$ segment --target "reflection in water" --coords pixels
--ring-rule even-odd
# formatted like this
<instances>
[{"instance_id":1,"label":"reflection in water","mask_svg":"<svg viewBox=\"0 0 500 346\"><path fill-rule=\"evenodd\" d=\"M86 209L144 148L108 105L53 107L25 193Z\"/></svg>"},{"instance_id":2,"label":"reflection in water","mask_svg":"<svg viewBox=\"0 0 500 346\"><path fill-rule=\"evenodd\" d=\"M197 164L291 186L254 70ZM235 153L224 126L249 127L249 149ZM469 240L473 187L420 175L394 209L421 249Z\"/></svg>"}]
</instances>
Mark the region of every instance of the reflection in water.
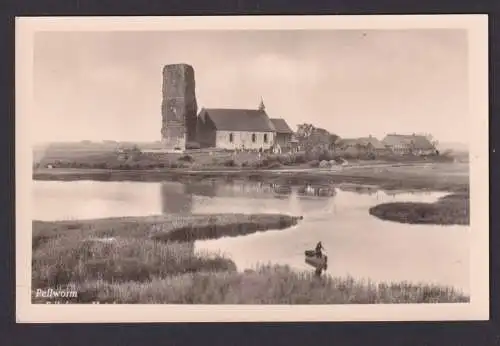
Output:
<instances>
[{"instance_id":1,"label":"reflection in water","mask_svg":"<svg viewBox=\"0 0 500 346\"><path fill-rule=\"evenodd\" d=\"M206 180L208 181L194 182L188 183L184 185L185 187L185 192L186 194L195 195L199 195L209 197L215 197L217 194L216 184L214 181Z\"/></svg>"},{"instance_id":2,"label":"reflection in water","mask_svg":"<svg viewBox=\"0 0 500 346\"><path fill-rule=\"evenodd\" d=\"M303 186L299 186L298 193L302 195L311 196L330 197L335 195L335 190L333 187L325 185L315 185L307 184Z\"/></svg>"},{"instance_id":3,"label":"reflection in water","mask_svg":"<svg viewBox=\"0 0 500 346\"><path fill-rule=\"evenodd\" d=\"M338 188L343 191L355 192L359 194L376 195L379 190L380 189L376 186L362 185L350 184L343 184Z\"/></svg>"},{"instance_id":4,"label":"reflection in water","mask_svg":"<svg viewBox=\"0 0 500 346\"><path fill-rule=\"evenodd\" d=\"M193 195L190 193L186 193L187 188L185 184L174 182L161 182L161 192L162 214L190 213L192 209L193 201Z\"/></svg>"},{"instance_id":5,"label":"reflection in water","mask_svg":"<svg viewBox=\"0 0 500 346\"><path fill-rule=\"evenodd\" d=\"M195 249L227 253L234 260L240 270L255 266L258 262L286 264L298 269L311 270L304 262L303 253L321 240L327 250L330 261L328 271L332 275L351 275L355 277L386 281L403 280L431 282L455 286L467 291L469 287L469 232L466 226L409 225L379 220L368 213L369 208L379 203L398 201L433 202L447 193L395 193L380 191L365 193L330 187L331 192L323 196L307 192L303 185L276 185L253 182L245 183L235 183L204 181L185 184L178 182L151 183L141 182L97 182L89 181L67 182L35 181L33 185L33 219L45 220L97 218L115 216L149 215L163 213L280 213L305 216L303 220L296 226L284 231L268 231L242 237L226 238L196 242Z\"/></svg>"}]
</instances>

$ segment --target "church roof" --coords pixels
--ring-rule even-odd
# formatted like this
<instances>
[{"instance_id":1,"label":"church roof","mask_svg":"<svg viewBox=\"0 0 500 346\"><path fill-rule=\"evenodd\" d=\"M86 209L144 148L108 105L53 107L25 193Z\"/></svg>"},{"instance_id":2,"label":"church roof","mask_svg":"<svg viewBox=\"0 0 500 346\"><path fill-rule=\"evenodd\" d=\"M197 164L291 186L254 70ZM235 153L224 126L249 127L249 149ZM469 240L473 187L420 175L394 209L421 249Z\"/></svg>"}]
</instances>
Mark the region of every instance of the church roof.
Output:
<instances>
[{"instance_id":1,"label":"church roof","mask_svg":"<svg viewBox=\"0 0 500 346\"><path fill-rule=\"evenodd\" d=\"M226 131L238 131L261 132L274 132L275 129L266 112L262 110L242 109L209 109L203 108L200 113L200 116L204 121L206 116L212 121L217 130Z\"/></svg>"},{"instance_id":2,"label":"church roof","mask_svg":"<svg viewBox=\"0 0 500 346\"><path fill-rule=\"evenodd\" d=\"M280 118L271 118L270 120L275 128L277 133L293 134L293 132L284 119Z\"/></svg>"}]
</instances>

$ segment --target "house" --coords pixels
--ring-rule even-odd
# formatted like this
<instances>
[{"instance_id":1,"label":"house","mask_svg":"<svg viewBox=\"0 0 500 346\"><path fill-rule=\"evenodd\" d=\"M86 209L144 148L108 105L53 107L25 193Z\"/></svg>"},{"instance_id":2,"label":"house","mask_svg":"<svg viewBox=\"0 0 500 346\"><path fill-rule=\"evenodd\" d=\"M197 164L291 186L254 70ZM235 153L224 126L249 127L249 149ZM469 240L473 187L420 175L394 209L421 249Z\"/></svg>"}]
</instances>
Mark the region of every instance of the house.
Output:
<instances>
[{"instance_id":1,"label":"house","mask_svg":"<svg viewBox=\"0 0 500 346\"><path fill-rule=\"evenodd\" d=\"M422 135L414 135L389 134L383 139L382 143L389 149L394 153L401 155L413 154L414 155L430 155L436 153L436 149L434 145L430 142L428 138Z\"/></svg>"},{"instance_id":2,"label":"house","mask_svg":"<svg viewBox=\"0 0 500 346\"><path fill-rule=\"evenodd\" d=\"M274 144L275 149L277 149L277 152L287 151L288 152L292 151L296 151L298 146L298 141L295 137L295 134L285 120L281 118L274 118L270 119L276 132L276 137Z\"/></svg>"},{"instance_id":3,"label":"house","mask_svg":"<svg viewBox=\"0 0 500 346\"><path fill-rule=\"evenodd\" d=\"M197 122L197 140L201 147L211 147L234 150L237 149L252 149L257 150L261 149L266 150L271 148L275 142L276 132L273 124L264 109L221 109L203 108L200 112Z\"/></svg>"},{"instance_id":4,"label":"house","mask_svg":"<svg viewBox=\"0 0 500 346\"><path fill-rule=\"evenodd\" d=\"M272 118L270 120L274 127L276 134L276 139L275 143L281 146L282 147L288 147L290 144L292 140L293 136L293 132L284 119L280 118Z\"/></svg>"},{"instance_id":5,"label":"house","mask_svg":"<svg viewBox=\"0 0 500 346\"><path fill-rule=\"evenodd\" d=\"M337 148L354 154L371 153L383 153L387 150L384 144L375 137L371 136L349 139L341 139L337 140L336 145Z\"/></svg>"},{"instance_id":6,"label":"house","mask_svg":"<svg viewBox=\"0 0 500 346\"><path fill-rule=\"evenodd\" d=\"M369 152L378 153L382 153L387 151L387 149L383 143L375 137L374 137L370 135L367 137L362 137L358 139L361 145L366 146Z\"/></svg>"}]
</instances>

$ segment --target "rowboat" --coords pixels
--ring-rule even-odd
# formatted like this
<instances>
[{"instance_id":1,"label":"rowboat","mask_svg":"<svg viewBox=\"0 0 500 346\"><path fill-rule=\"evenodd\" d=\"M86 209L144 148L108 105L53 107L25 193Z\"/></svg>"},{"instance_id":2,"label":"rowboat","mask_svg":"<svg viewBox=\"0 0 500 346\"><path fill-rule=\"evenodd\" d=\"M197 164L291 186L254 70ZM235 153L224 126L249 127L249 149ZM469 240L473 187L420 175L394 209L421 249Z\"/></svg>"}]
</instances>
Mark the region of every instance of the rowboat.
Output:
<instances>
[{"instance_id":1,"label":"rowboat","mask_svg":"<svg viewBox=\"0 0 500 346\"><path fill-rule=\"evenodd\" d=\"M305 253L305 262L316 269L317 270L326 270L327 268L327 264L328 260L327 253L323 252L321 257L317 256L315 251L313 250L306 250Z\"/></svg>"}]
</instances>

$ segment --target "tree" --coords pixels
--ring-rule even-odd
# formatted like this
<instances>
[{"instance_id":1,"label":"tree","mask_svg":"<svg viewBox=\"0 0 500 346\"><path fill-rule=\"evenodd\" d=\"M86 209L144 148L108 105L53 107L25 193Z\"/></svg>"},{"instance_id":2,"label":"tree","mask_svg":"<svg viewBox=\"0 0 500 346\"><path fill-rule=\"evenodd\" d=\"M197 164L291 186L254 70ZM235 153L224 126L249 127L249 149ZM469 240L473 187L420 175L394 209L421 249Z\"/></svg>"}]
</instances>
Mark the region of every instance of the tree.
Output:
<instances>
[{"instance_id":1,"label":"tree","mask_svg":"<svg viewBox=\"0 0 500 346\"><path fill-rule=\"evenodd\" d=\"M426 134L425 135L425 136L430 143L436 148L439 143L440 142L436 139L435 139L433 135L429 133L428 133Z\"/></svg>"},{"instance_id":2,"label":"tree","mask_svg":"<svg viewBox=\"0 0 500 346\"><path fill-rule=\"evenodd\" d=\"M296 137L298 141L301 148L306 151L309 151L317 149L329 149L333 147L340 136L333 134L322 128L317 128L311 124L305 123L297 126L297 130Z\"/></svg>"}]
</instances>

